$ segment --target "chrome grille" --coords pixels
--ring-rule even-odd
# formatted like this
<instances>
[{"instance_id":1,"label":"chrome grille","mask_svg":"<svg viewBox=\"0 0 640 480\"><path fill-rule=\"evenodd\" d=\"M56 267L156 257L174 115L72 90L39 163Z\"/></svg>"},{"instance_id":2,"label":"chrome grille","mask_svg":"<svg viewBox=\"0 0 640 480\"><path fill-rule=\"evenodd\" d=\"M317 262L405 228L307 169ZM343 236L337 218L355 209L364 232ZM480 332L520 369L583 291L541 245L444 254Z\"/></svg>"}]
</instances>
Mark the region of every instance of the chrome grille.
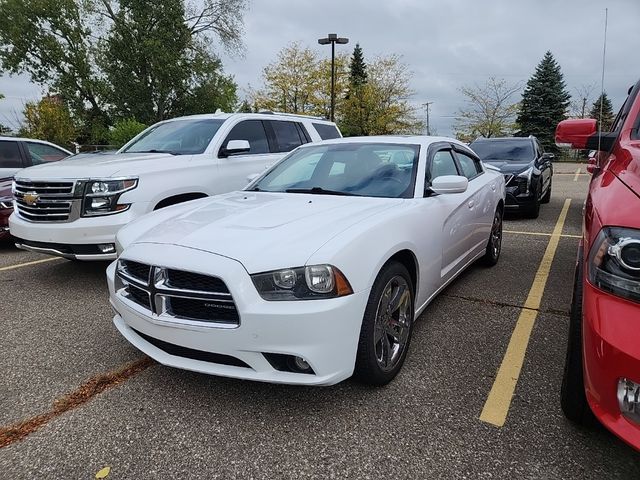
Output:
<instances>
[{"instance_id":1,"label":"chrome grille","mask_svg":"<svg viewBox=\"0 0 640 480\"><path fill-rule=\"evenodd\" d=\"M185 323L204 324L214 324L221 327L233 328L239 326L240 318L235 303L224 281L220 278L198 273L155 266L120 258L117 265L116 276L116 290L119 295L149 311L152 315Z\"/></svg>"},{"instance_id":2,"label":"chrome grille","mask_svg":"<svg viewBox=\"0 0 640 480\"><path fill-rule=\"evenodd\" d=\"M74 182L40 182L24 180L15 180L14 185L14 197L17 211L21 217L34 222L67 222L75 216L75 207L79 204L79 200L74 200Z\"/></svg>"},{"instance_id":3,"label":"chrome grille","mask_svg":"<svg viewBox=\"0 0 640 480\"><path fill-rule=\"evenodd\" d=\"M509 186L509 184L514 177L514 175L510 174L505 174L504 176L505 186Z\"/></svg>"}]
</instances>

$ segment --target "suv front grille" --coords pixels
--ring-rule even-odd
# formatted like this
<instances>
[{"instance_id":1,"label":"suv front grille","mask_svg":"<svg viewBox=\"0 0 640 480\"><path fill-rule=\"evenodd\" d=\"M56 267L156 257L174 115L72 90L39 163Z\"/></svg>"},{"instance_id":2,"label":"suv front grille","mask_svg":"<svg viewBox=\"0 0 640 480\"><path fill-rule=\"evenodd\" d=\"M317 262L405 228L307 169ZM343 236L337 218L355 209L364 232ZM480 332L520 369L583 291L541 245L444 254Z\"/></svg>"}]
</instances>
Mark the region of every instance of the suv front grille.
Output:
<instances>
[{"instance_id":1,"label":"suv front grille","mask_svg":"<svg viewBox=\"0 0 640 480\"><path fill-rule=\"evenodd\" d=\"M116 291L130 301L146 309L153 315L190 322L213 324L228 327L237 327L241 321L234 301L224 281L217 277L191 272L155 266L120 258L117 265L117 276Z\"/></svg>"},{"instance_id":2,"label":"suv front grille","mask_svg":"<svg viewBox=\"0 0 640 480\"><path fill-rule=\"evenodd\" d=\"M20 216L30 221L37 222L67 222L72 216L74 205L74 182L39 182L24 180L15 180L14 197L16 201L17 210Z\"/></svg>"}]
</instances>

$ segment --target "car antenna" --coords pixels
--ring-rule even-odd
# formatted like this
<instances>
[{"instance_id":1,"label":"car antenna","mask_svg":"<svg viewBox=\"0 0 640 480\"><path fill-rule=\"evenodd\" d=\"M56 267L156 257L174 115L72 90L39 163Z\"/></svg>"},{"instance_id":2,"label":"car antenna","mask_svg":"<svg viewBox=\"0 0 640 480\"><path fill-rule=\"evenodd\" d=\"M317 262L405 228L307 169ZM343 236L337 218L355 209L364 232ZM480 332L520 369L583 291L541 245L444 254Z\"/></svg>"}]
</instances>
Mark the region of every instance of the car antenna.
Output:
<instances>
[{"instance_id":1,"label":"car antenna","mask_svg":"<svg viewBox=\"0 0 640 480\"><path fill-rule=\"evenodd\" d=\"M603 48L602 63L601 86L600 107L598 127L598 151L600 151L601 147L602 126L603 114L603 105L604 89L605 67L606 51L607 35L608 13L608 8L605 8L604 38Z\"/></svg>"}]
</instances>

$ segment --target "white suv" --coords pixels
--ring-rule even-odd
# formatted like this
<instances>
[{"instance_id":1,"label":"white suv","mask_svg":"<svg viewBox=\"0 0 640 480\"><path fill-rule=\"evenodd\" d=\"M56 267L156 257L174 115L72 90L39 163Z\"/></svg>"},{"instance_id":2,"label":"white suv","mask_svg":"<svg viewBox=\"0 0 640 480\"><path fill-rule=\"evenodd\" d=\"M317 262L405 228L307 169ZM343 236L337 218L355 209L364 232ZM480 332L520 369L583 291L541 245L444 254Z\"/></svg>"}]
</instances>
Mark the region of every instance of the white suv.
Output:
<instances>
[{"instance_id":1,"label":"white suv","mask_svg":"<svg viewBox=\"0 0 640 480\"><path fill-rule=\"evenodd\" d=\"M120 228L139 216L159 208L199 198L241 189L247 184L249 176L261 172L299 145L342 136L334 123L311 117L269 113L239 114L198 115L178 118L158 123L148 128L115 153L80 155L52 164L38 165L19 172L15 178L13 190L16 210L9 219L9 226L19 248L80 260L109 260L116 258L115 235Z\"/></svg>"}]
</instances>

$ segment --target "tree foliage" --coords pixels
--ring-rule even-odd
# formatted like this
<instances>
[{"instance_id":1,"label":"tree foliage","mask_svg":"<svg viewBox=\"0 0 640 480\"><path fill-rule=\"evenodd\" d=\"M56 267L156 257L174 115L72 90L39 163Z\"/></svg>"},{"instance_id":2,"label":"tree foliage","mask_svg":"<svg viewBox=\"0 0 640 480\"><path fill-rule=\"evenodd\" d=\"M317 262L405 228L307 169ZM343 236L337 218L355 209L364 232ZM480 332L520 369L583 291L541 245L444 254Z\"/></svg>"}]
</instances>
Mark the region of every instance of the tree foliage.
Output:
<instances>
[{"instance_id":1,"label":"tree foliage","mask_svg":"<svg viewBox=\"0 0 640 480\"><path fill-rule=\"evenodd\" d=\"M458 113L455 127L456 135L460 140L471 141L479 136L487 138L512 135L516 128L515 119L520 105L512 100L513 94L520 90L521 86L508 84L504 79L497 79L491 76L484 85L464 86L459 89L465 98L467 104Z\"/></svg>"},{"instance_id":2,"label":"tree foliage","mask_svg":"<svg viewBox=\"0 0 640 480\"><path fill-rule=\"evenodd\" d=\"M345 100L340 121L340 127L344 136L354 136L363 135L366 127L368 113L367 102L368 94L366 86L368 81L367 67L364 57L363 51L359 44L356 44L349 65L349 80L348 91Z\"/></svg>"},{"instance_id":3,"label":"tree foliage","mask_svg":"<svg viewBox=\"0 0 640 480\"><path fill-rule=\"evenodd\" d=\"M45 140L70 149L77 135L76 128L70 114L69 110L59 97L51 96L46 96L38 102L30 102L26 104L24 111L24 122L19 132L19 135L31 138Z\"/></svg>"},{"instance_id":4,"label":"tree foliage","mask_svg":"<svg viewBox=\"0 0 640 480\"><path fill-rule=\"evenodd\" d=\"M121 147L134 137L147 128L147 126L133 118L119 120L111 129L109 133L109 144L116 147Z\"/></svg>"},{"instance_id":5,"label":"tree foliage","mask_svg":"<svg viewBox=\"0 0 640 480\"><path fill-rule=\"evenodd\" d=\"M615 114L613 110L612 104L605 91L603 92L593 104L589 113L589 117L597 120L598 124L598 131L609 132L615 118ZM602 122L600 122L601 110L602 106Z\"/></svg>"},{"instance_id":6,"label":"tree foliage","mask_svg":"<svg viewBox=\"0 0 640 480\"><path fill-rule=\"evenodd\" d=\"M235 85L232 79L222 74L222 65L210 46L217 42L226 49L236 53L242 49L242 18L248 0L206 0L202 1L174 0L151 2L144 0L0 0L0 61L4 69L12 73L28 73L33 81L60 95L83 127L83 134L86 139L106 136L110 123L119 118L135 117L148 123L170 116L214 110L218 107L229 110L236 104Z\"/></svg>"},{"instance_id":7,"label":"tree foliage","mask_svg":"<svg viewBox=\"0 0 640 480\"><path fill-rule=\"evenodd\" d=\"M528 81L522 96L521 108L516 121L520 129L520 136L535 135L547 150L557 151L554 140L555 129L558 123L566 118L567 110L569 106L571 97L566 88L560 66L554 58L551 52L547 51L532 76Z\"/></svg>"}]
</instances>

